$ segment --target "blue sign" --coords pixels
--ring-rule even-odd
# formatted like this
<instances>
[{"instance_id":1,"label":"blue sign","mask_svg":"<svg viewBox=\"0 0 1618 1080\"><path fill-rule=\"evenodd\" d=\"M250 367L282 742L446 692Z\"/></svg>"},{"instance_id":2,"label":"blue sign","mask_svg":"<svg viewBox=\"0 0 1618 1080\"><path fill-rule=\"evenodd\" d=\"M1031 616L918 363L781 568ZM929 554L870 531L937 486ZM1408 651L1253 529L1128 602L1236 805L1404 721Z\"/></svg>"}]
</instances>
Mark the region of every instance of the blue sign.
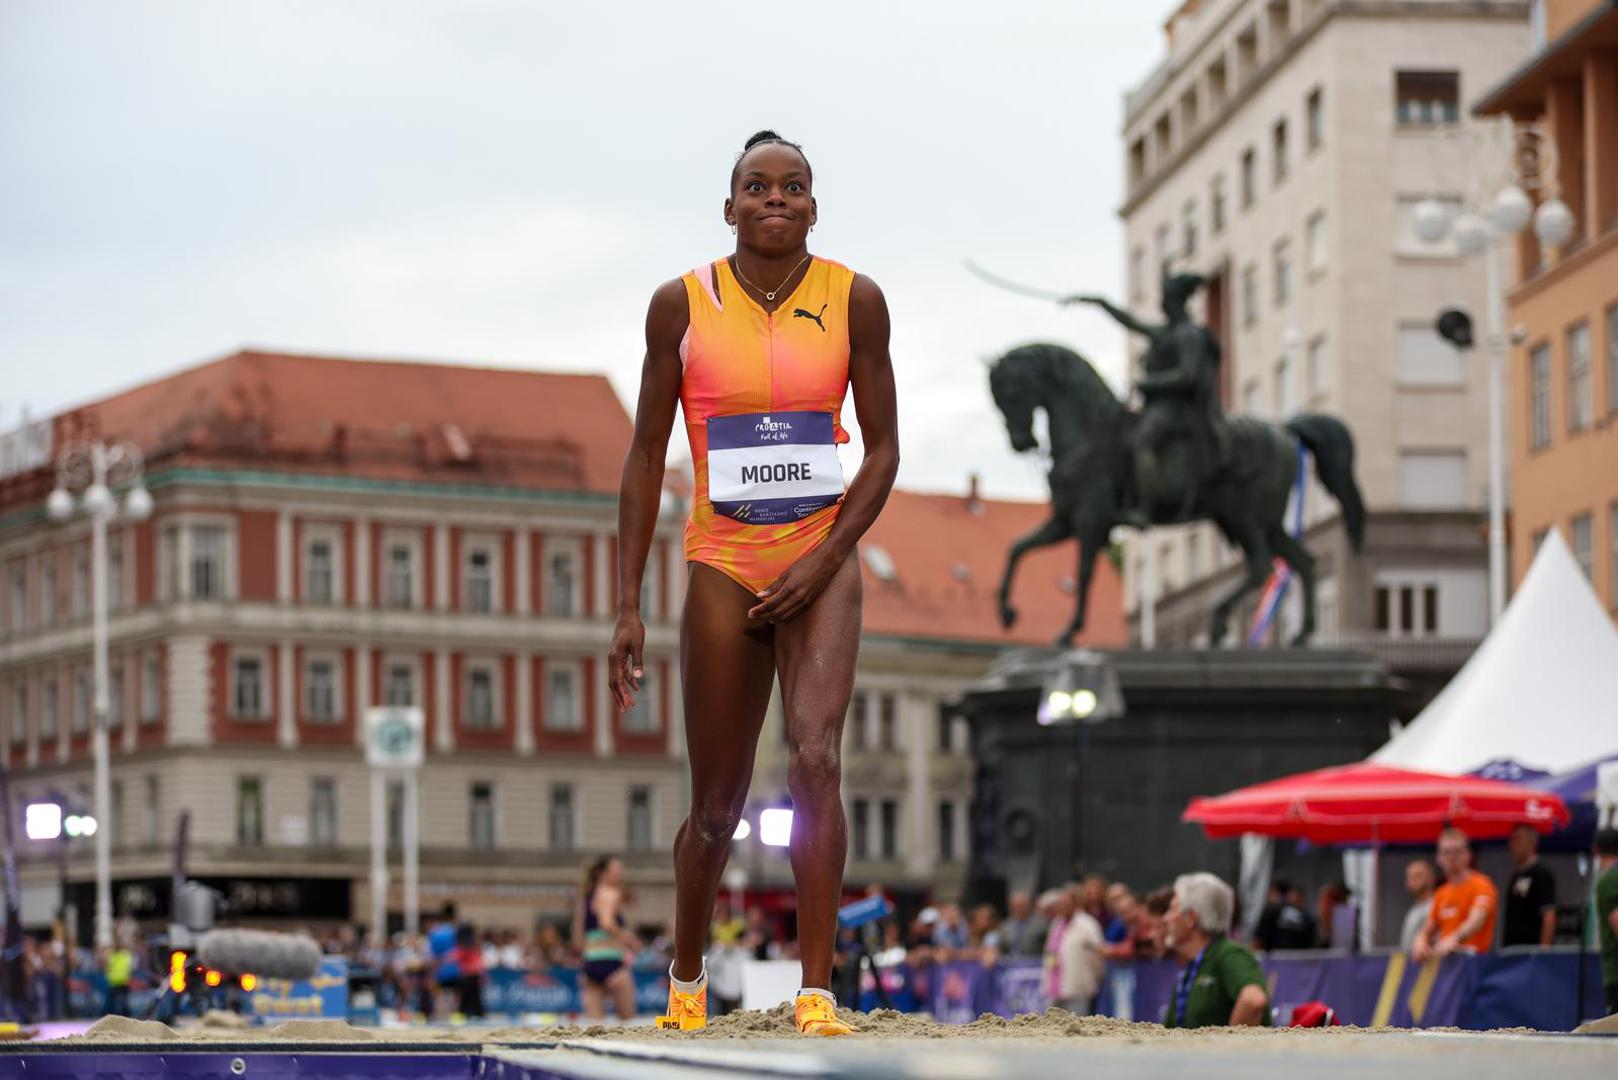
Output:
<instances>
[{"instance_id":1,"label":"blue sign","mask_svg":"<svg viewBox=\"0 0 1618 1080\"><path fill-rule=\"evenodd\" d=\"M345 956L322 956L318 972L310 980L259 979L254 990L246 995L245 1013L267 1021L277 1021L285 1019L347 1019L349 1014L349 962Z\"/></svg>"}]
</instances>

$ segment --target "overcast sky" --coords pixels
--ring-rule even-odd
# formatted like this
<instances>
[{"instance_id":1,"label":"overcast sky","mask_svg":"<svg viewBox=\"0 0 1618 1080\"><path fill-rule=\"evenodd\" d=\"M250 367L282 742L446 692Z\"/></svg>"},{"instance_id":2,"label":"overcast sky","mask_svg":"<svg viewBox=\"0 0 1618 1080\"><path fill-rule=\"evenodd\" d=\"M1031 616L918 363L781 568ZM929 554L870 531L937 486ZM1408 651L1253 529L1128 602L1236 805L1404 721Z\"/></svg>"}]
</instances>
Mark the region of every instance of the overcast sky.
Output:
<instances>
[{"instance_id":1,"label":"overcast sky","mask_svg":"<svg viewBox=\"0 0 1618 1080\"><path fill-rule=\"evenodd\" d=\"M604 372L632 410L641 362L644 309L657 283L731 249L720 211L734 154L751 131L770 125L807 149L821 215L810 249L870 275L885 289L892 312L905 487L959 491L976 468L989 495L1043 495L1040 466L1009 451L979 361L1029 339L1070 343L1116 381L1125 345L1121 333L1090 309L1063 311L990 289L963 271L962 257L1049 287L1121 293L1121 94L1159 62L1166 1L1028 0L773 4L549 2L0 0L0 427L10 428L25 403L36 417L249 345L291 351Z\"/></svg>"}]
</instances>

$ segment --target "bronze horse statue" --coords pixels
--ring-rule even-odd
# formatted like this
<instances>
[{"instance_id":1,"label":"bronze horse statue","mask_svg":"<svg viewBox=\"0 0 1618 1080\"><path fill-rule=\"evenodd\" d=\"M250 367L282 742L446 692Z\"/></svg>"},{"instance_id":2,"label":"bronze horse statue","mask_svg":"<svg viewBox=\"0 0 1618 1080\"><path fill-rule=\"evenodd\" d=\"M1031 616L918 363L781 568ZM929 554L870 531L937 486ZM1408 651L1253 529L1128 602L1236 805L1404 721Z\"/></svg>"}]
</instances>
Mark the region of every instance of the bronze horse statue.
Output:
<instances>
[{"instance_id":1,"label":"bronze horse statue","mask_svg":"<svg viewBox=\"0 0 1618 1080\"><path fill-rule=\"evenodd\" d=\"M992 398L1004 418L1013 450L1024 453L1039 447L1033 428L1034 411L1044 408L1049 429L1051 517L1011 546L998 595L1000 619L1008 629L1017 618L1009 596L1017 563L1027 551L1075 538L1079 545L1074 617L1054 642L1065 648L1083 628L1095 559L1106 549L1115 525L1180 524L1195 520L1210 520L1243 555L1245 575L1213 608L1209 640L1216 647L1226 638L1233 609L1248 593L1263 586L1277 556L1293 568L1302 586L1303 623L1292 644L1304 645L1316 629L1315 570L1313 555L1284 528L1283 520L1298 466L1294 438L1313 455L1318 479L1341 506L1350 541L1357 552L1363 543L1365 510L1353 473L1354 440L1340 420L1324 414L1300 414L1279 425L1244 416L1229 420L1230 461L1195 489L1187 515L1174 499L1141 498L1135 459L1140 414L1126 407L1085 359L1071 350L1055 344L1028 344L1008 351L989 367ZM1160 456L1164 472L1190 476L1198 464L1193 440L1175 439Z\"/></svg>"}]
</instances>

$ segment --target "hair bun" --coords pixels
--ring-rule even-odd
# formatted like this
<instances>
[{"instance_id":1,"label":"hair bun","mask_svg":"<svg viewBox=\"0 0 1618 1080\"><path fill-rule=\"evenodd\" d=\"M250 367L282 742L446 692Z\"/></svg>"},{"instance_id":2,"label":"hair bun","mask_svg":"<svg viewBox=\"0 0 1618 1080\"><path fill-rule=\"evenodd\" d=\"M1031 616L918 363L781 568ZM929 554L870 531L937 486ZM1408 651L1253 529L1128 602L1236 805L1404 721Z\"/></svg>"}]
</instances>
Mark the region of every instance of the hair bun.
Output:
<instances>
[{"instance_id":1,"label":"hair bun","mask_svg":"<svg viewBox=\"0 0 1618 1080\"><path fill-rule=\"evenodd\" d=\"M744 145L744 153L760 143L774 141L784 141L778 133L771 129L764 129L757 132L747 139Z\"/></svg>"}]
</instances>

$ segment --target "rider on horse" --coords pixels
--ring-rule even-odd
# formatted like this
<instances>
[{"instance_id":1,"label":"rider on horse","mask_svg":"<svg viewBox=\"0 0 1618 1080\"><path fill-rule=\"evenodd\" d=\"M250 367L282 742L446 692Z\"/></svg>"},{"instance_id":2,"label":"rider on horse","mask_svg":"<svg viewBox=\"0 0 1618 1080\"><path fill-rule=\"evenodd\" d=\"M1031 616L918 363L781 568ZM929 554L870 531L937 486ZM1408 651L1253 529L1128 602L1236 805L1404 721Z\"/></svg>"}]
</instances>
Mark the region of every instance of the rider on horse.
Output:
<instances>
[{"instance_id":1,"label":"rider on horse","mask_svg":"<svg viewBox=\"0 0 1618 1080\"><path fill-rule=\"evenodd\" d=\"M1136 506L1125 514L1131 524L1149 524L1154 493L1167 493L1184 483L1183 497L1175 520L1190 520L1203 484L1219 475L1231 459L1229 426L1220 402L1220 347L1210 331L1190 320L1185 304L1205 280L1193 273L1165 277L1162 287L1162 307L1167 323L1158 325L1145 323L1099 296L1084 295L1067 298L1063 303L1095 303L1126 328L1147 338L1150 343L1142 363L1143 374L1136 384L1143 400L1140 424L1135 431ZM1202 465L1186 469L1182 479L1163 476L1162 452L1171 442L1188 434L1192 451L1187 460Z\"/></svg>"}]
</instances>

